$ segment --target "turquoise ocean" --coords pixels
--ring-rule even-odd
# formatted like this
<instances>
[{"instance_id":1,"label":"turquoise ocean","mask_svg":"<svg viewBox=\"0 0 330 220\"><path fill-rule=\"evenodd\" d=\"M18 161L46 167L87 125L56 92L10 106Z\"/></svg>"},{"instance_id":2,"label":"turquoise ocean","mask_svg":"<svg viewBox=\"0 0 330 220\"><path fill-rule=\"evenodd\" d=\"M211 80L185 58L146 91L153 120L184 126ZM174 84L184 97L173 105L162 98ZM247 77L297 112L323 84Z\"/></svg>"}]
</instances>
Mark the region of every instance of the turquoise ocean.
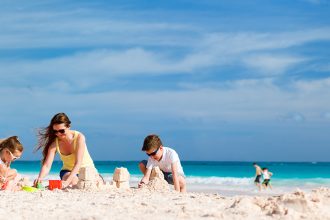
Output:
<instances>
[{"instance_id":1,"label":"turquoise ocean","mask_svg":"<svg viewBox=\"0 0 330 220\"><path fill-rule=\"evenodd\" d=\"M258 192L253 184L255 172L252 162L224 162L202 161L181 161L186 177L188 191L197 191L216 192L227 195L246 194L254 194ZM298 189L306 189L308 190L321 187L330 187L330 162L259 162L260 167L266 167L273 173L272 182L273 190L267 193L279 193L286 192ZM106 180L111 180L113 172L116 167L126 167L131 174L130 183L133 188L142 177L138 167L138 161L94 161L96 167ZM32 180L37 177L40 169L40 161L15 161L11 166L16 169L22 176L27 176ZM49 179L59 179L58 174L62 165L62 161L54 161L50 174L45 178L45 182Z\"/></svg>"}]
</instances>

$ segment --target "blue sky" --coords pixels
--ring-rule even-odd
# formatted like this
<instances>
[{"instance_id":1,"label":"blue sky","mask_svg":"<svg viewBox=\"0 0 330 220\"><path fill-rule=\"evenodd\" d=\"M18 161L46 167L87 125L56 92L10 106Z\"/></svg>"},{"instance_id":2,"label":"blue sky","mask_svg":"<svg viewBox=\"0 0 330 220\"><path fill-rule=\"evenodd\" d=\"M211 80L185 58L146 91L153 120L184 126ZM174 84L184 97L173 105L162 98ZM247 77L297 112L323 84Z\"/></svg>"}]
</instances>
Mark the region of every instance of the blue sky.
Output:
<instances>
[{"instance_id":1,"label":"blue sky","mask_svg":"<svg viewBox=\"0 0 330 220\"><path fill-rule=\"evenodd\" d=\"M4 1L0 1L0 92L2 101L0 105L0 133L2 137L18 134L25 146L24 160L39 160L41 152L33 153L33 149L36 145L36 129L47 126L54 113L66 111L72 122L72 128L84 132L90 153L95 160L138 160L146 157L140 150L144 138L147 134L156 133L160 135L164 144L177 150L182 160L305 161L329 161L330 129L330 2L323 0L294 0L290 1L274 0L196 1L180 0L156 1Z\"/></svg>"}]
</instances>

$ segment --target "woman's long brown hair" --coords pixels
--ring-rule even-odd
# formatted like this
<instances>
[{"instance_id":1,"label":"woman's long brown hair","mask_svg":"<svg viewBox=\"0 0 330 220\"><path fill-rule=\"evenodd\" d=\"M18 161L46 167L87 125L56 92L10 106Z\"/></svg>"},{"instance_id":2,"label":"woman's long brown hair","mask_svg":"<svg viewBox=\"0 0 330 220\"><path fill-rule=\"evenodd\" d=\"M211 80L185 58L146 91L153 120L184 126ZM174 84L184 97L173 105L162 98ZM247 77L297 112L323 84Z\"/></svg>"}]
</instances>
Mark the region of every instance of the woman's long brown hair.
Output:
<instances>
[{"instance_id":1,"label":"woman's long brown hair","mask_svg":"<svg viewBox=\"0 0 330 220\"><path fill-rule=\"evenodd\" d=\"M36 149L37 150L42 149L43 158L42 159L42 165L45 162L50 145L55 141L56 137L56 135L54 131L53 130L53 125L56 124L62 124L64 123L66 127L70 127L71 123L71 122L68 117L65 113L59 113L55 115L54 115L50 122L50 124L45 128L41 128L38 132L38 145Z\"/></svg>"}]
</instances>

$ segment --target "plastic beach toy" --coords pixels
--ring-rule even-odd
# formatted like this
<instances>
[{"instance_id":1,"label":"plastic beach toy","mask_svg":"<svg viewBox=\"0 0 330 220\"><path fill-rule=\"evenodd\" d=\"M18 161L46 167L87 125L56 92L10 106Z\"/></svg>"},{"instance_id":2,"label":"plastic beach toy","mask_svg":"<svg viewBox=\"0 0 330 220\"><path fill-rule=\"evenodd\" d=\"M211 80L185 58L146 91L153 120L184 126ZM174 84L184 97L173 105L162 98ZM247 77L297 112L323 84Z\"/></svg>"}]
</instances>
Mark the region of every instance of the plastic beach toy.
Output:
<instances>
[{"instance_id":1,"label":"plastic beach toy","mask_svg":"<svg viewBox=\"0 0 330 220\"><path fill-rule=\"evenodd\" d=\"M48 188L51 190L56 189L61 189L62 187L62 181L60 180L49 180L49 184Z\"/></svg>"},{"instance_id":2,"label":"plastic beach toy","mask_svg":"<svg viewBox=\"0 0 330 220\"><path fill-rule=\"evenodd\" d=\"M45 189L45 187L40 183L38 183L36 188L39 189Z\"/></svg>"},{"instance_id":3,"label":"plastic beach toy","mask_svg":"<svg viewBox=\"0 0 330 220\"><path fill-rule=\"evenodd\" d=\"M38 191L38 189L34 187L28 186L24 186L23 185L22 190L29 192L34 192Z\"/></svg>"}]
</instances>

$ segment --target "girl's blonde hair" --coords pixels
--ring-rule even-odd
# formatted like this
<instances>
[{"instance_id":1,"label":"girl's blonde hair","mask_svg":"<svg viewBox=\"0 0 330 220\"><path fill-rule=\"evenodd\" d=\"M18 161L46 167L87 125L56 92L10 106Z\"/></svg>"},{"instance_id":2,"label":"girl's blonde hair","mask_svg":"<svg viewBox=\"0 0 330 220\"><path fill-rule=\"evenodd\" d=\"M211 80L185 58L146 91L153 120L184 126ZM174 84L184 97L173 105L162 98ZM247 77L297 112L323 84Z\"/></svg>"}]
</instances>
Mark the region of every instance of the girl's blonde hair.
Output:
<instances>
[{"instance_id":1,"label":"girl's blonde hair","mask_svg":"<svg viewBox=\"0 0 330 220\"><path fill-rule=\"evenodd\" d=\"M1 151L6 148L12 153L15 153L16 149L17 150L21 152L23 151L23 146L20 142L17 136L12 136L5 139L1 139L0 142L0 151Z\"/></svg>"}]
</instances>

